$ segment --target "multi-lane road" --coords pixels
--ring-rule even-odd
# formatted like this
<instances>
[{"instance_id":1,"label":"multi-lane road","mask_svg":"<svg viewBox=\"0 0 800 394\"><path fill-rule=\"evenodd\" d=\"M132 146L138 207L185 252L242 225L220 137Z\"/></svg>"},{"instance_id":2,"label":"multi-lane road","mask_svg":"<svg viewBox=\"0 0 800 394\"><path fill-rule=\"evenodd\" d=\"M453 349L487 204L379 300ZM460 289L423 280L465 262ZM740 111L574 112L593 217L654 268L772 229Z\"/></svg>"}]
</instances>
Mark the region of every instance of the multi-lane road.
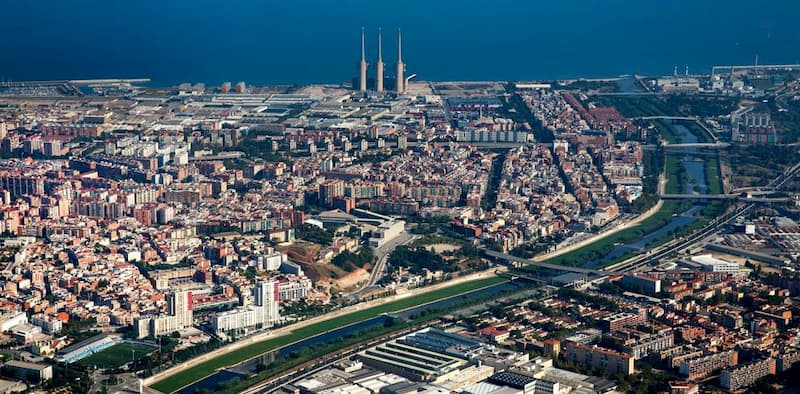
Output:
<instances>
[{"instance_id":1,"label":"multi-lane road","mask_svg":"<svg viewBox=\"0 0 800 394\"><path fill-rule=\"evenodd\" d=\"M404 230L403 232L393 239L389 241L384 245L375 249L375 264L370 273L370 277L366 283L362 287L355 291L347 295L352 296L357 296L368 289L373 288L384 275L386 270L386 266L389 256L394 249L401 245L407 244L419 238L419 235L413 235Z\"/></svg>"}]
</instances>

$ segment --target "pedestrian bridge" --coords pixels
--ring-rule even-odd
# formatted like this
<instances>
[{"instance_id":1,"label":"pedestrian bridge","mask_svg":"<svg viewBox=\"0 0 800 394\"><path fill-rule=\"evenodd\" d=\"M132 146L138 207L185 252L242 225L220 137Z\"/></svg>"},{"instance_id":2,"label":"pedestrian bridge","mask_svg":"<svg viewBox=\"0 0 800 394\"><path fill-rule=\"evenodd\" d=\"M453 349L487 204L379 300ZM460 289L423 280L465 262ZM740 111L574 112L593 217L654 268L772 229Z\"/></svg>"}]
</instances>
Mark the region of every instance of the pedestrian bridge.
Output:
<instances>
[{"instance_id":1,"label":"pedestrian bridge","mask_svg":"<svg viewBox=\"0 0 800 394\"><path fill-rule=\"evenodd\" d=\"M674 200L679 199L702 200L736 200L745 202L760 203L767 203L786 202L792 199L789 197L759 197L751 195L744 196L740 194L662 194L659 196L663 199L670 199ZM774 192L767 193L765 192L762 194L774 194Z\"/></svg>"},{"instance_id":2,"label":"pedestrian bridge","mask_svg":"<svg viewBox=\"0 0 800 394\"><path fill-rule=\"evenodd\" d=\"M602 274L600 271L592 269L550 263L538 262L528 259L522 258L505 253L486 249L485 254L490 257L508 261L514 265L520 267L528 265L562 271L586 274L594 274L598 275Z\"/></svg>"},{"instance_id":3,"label":"pedestrian bridge","mask_svg":"<svg viewBox=\"0 0 800 394\"><path fill-rule=\"evenodd\" d=\"M666 144L662 144L661 147L663 150L670 151L678 151L688 149L700 148L705 149L723 149L728 147L731 145L729 143L721 142L717 142L713 143L686 143ZM648 145L642 145L643 149L648 150L654 150L659 146L650 144Z\"/></svg>"}]
</instances>

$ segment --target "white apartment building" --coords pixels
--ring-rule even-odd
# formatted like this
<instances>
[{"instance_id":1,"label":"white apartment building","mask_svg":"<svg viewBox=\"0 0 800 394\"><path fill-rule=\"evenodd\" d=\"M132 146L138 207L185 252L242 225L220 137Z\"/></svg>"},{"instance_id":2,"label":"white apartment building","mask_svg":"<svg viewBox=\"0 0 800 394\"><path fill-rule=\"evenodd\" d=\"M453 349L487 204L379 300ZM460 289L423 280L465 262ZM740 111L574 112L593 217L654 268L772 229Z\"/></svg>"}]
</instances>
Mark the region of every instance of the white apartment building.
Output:
<instances>
[{"instance_id":1,"label":"white apartment building","mask_svg":"<svg viewBox=\"0 0 800 394\"><path fill-rule=\"evenodd\" d=\"M217 335L225 335L238 332L243 333L272 326L280 320L279 309L279 296L278 283L274 281L268 281L266 282L259 282L253 289L254 305L243 306L234 310L216 314L211 321L213 329Z\"/></svg>"}]
</instances>

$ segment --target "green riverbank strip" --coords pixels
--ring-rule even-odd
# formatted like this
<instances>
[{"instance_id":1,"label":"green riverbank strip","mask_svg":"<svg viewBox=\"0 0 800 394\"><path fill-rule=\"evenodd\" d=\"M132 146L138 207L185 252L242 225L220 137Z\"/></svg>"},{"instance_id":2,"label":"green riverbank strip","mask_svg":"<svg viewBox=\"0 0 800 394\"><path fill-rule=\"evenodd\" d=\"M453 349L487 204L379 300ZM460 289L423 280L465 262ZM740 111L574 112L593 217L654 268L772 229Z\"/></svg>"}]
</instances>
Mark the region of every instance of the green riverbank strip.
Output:
<instances>
[{"instance_id":1,"label":"green riverbank strip","mask_svg":"<svg viewBox=\"0 0 800 394\"><path fill-rule=\"evenodd\" d=\"M687 201L665 200L657 212L637 225L591 243L583 247L547 260L546 263L573 266L580 266L589 261L599 259L611 252L618 243L628 243L641 238L645 235L661 228L672 220L672 215L678 212L682 208L686 208ZM682 165L679 159L673 155L667 155L665 169L667 176L666 193L678 193L685 178ZM604 263L603 267L628 258L626 254L616 259Z\"/></svg>"},{"instance_id":2,"label":"green riverbank strip","mask_svg":"<svg viewBox=\"0 0 800 394\"><path fill-rule=\"evenodd\" d=\"M672 220L672 216L688 209L691 202L687 200L664 200L659 210L651 216L637 225L591 243L583 247L547 260L546 263L573 266L581 266L589 261L601 259L612 251L616 244L625 244L636 240L666 225ZM683 115L670 109L666 104L652 97L609 97L600 100L606 105L612 106L628 117L671 115ZM653 240L646 247L651 248L661 245L677 236L681 236L703 227L716 217L725 212L726 202L720 201L709 201L703 210L700 218L668 235ZM664 152L667 183L664 190L668 194L681 194L687 182L687 177L682 162L685 153ZM718 157L704 159L704 168L709 195L722 193L722 185ZM657 120L652 122L659 135L670 144L681 143L679 136L673 131L668 120ZM680 121L687 129L697 137L699 142L708 142L707 134L700 125L693 121ZM604 263L599 268L609 266L627 259L639 253L638 251L631 251ZM535 271L540 267L528 266L524 270Z\"/></svg>"},{"instance_id":3,"label":"green riverbank strip","mask_svg":"<svg viewBox=\"0 0 800 394\"><path fill-rule=\"evenodd\" d=\"M164 393L171 393L213 374L220 368L233 365L289 344L348 325L353 324L379 316L384 313L395 312L466 293L475 290L507 281L507 279L499 277L492 277L467 282L424 293L419 295L390 302L347 314L299 328L286 335L262 341L251 345L222 355L194 366L150 385L154 389Z\"/></svg>"},{"instance_id":4,"label":"green riverbank strip","mask_svg":"<svg viewBox=\"0 0 800 394\"><path fill-rule=\"evenodd\" d=\"M588 261L597 260L608 254L614 249L616 244L625 244L636 240L665 226L673 219L673 215L689 209L690 200L664 200L659 210L653 215L635 226L598 240L583 247L547 260L546 263L573 266L581 266ZM683 236L703 227L725 211L725 202L719 201L709 201L703 210L701 217L686 226L676 229L674 233L655 239L648 244L649 249L663 244L677 236ZM687 176L682 164L683 154L666 154L666 165L667 183L664 191L669 194L677 194L682 193L683 188L687 181ZM708 194L720 194L722 189L717 158L704 160L704 169L708 186ZM599 268L609 266L627 259L639 253L638 251L631 251L604 263Z\"/></svg>"}]
</instances>

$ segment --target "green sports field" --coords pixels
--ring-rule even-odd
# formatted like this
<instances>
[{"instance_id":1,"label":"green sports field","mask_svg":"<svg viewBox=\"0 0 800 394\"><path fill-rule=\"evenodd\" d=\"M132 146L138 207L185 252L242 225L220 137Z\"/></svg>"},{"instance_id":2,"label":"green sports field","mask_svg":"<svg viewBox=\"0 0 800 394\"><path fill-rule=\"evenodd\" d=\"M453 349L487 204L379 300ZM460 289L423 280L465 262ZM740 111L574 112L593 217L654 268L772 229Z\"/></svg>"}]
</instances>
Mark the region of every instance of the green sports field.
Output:
<instances>
[{"instance_id":1,"label":"green sports field","mask_svg":"<svg viewBox=\"0 0 800 394\"><path fill-rule=\"evenodd\" d=\"M132 356L137 359L156 350L155 347L137 343L129 343L125 342L116 344L99 352L82 359L77 362L79 365L93 366L100 368L109 369L118 368L132 360Z\"/></svg>"}]
</instances>

